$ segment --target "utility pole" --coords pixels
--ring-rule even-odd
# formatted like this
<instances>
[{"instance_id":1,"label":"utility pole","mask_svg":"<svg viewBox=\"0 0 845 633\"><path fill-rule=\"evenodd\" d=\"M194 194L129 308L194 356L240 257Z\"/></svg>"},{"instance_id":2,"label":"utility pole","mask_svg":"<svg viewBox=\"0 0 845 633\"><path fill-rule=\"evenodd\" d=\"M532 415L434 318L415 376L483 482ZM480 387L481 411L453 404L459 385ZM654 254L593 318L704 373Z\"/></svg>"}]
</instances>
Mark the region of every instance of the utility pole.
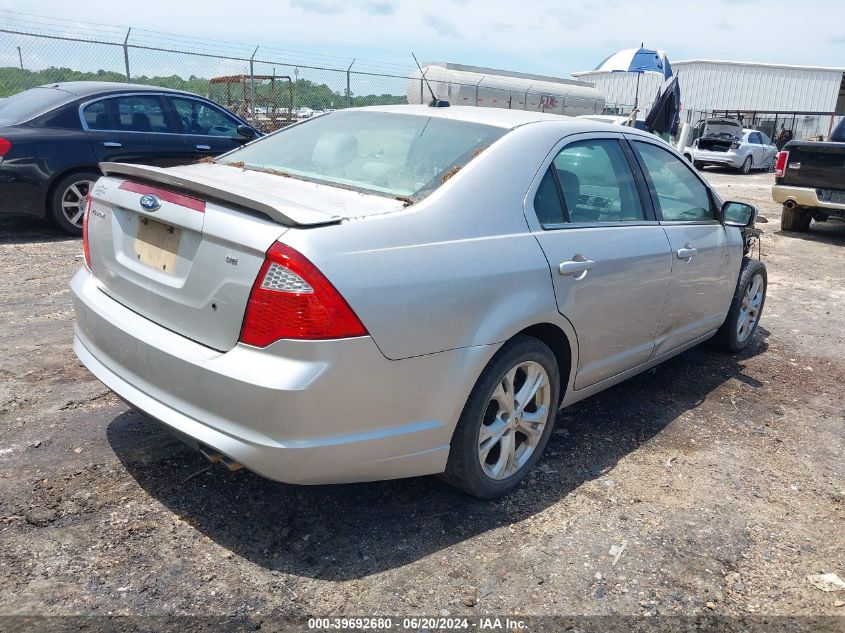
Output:
<instances>
[{"instance_id":1,"label":"utility pole","mask_svg":"<svg viewBox=\"0 0 845 633\"><path fill-rule=\"evenodd\" d=\"M21 70L24 70L24 68L22 60L21 47L17 45L17 50L19 58L19 63Z\"/></svg>"}]
</instances>

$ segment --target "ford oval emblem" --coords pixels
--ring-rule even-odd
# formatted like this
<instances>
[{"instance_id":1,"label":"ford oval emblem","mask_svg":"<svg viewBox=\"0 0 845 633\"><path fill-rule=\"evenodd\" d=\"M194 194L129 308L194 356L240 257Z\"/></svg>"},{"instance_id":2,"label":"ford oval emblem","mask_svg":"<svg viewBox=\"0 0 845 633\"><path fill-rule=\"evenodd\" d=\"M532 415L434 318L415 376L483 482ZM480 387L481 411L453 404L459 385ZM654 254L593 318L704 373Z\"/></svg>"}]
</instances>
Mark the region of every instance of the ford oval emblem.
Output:
<instances>
[{"instance_id":1,"label":"ford oval emblem","mask_svg":"<svg viewBox=\"0 0 845 633\"><path fill-rule=\"evenodd\" d=\"M140 205L145 211L152 212L157 211L161 206L161 201L156 195L152 194L146 194L141 196L140 201Z\"/></svg>"}]
</instances>

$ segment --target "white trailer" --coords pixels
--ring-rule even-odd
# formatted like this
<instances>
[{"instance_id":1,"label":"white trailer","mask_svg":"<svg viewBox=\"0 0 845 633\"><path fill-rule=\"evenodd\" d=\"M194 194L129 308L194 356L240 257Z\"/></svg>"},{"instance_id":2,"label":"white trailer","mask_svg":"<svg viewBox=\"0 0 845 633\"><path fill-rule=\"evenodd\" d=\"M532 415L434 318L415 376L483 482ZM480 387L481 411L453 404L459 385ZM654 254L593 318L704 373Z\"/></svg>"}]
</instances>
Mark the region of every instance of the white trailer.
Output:
<instances>
[{"instance_id":1,"label":"white trailer","mask_svg":"<svg viewBox=\"0 0 845 633\"><path fill-rule=\"evenodd\" d=\"M429 82L437 97L448 101L452 105L463 105L537 111L573 116L601 113L605 105L604 96L592 84L581 81L450 63L432 62L424 65L420 74L419 70L407 83L407 99L410 104L428 103L432 97L422 75Z\"/></svg>"}]
</instances>

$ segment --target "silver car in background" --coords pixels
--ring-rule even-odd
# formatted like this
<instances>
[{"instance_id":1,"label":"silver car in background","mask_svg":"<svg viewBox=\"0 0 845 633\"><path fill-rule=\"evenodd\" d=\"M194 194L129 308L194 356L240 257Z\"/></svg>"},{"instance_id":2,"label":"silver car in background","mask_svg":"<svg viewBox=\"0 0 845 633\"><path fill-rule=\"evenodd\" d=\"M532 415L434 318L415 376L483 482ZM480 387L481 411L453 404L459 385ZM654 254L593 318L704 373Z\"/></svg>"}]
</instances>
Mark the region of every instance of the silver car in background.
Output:
<instances>
[{"instance_id":1,"label":"silver car in background","mask_svg":"<svg viewBox=\"0 0 845 633\"><path fill-rule=\"evenodd\" d=\"M698 170L708 165L725 166L736 169L745 174L755 169L772 169L778 151L766 134L757 130L744 128L739 120L727 118L716 118L699 123L700 136L683 152Z\"/></svg>"},{"instance_id":2,"label":"silver car in background","mask_svg":"<svg viewBox=\"0 0 845 633\"><path fill-rule=\"evenodd\" d=\"M494 497L515 488L542 455L558 410L615 384L716 335L723 348L738 352L750 343L761 316L767 283L764 265L745 256L756 212L749 205L723 202L685 160L659 139L636 130L542 113L465 107L389 106L335 112L286 128L208 163L167 169L108 163L88 202L84 241L86 264L71 281L76 321L74 350L85 365L118 395L215 460L285 482L308 484L359 481L436 474L480 497Z\"/></svg>"}]
</instances>

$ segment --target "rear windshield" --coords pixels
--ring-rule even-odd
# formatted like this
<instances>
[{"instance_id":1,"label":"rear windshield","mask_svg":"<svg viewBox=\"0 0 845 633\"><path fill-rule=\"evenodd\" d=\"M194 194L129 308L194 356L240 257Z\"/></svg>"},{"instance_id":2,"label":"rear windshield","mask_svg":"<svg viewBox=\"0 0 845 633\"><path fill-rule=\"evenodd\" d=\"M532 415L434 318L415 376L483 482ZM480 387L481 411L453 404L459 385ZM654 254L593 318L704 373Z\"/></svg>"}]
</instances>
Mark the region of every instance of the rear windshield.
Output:
<instances>
[{"instance_id":1,"label":"rear windshield","mask_svg":"<svg viewBox=\"0 0 845 633\"><path fill-rule=\"evenodd\" d=\"M41 87L36 87L11 96L0 101L0 124L8 125L26 121L72 99L74 95L60 89Z\"/></svg>"},{"instance_id":2,"label":"rear windshield","mask_svg":"<svg viewBox=\"0 0 845 633\"><path fill-rule=\"evenodd\" d=\"M330 113L287 128L224 156L218 161L248 168L283 173L294 177L396 197L418 199L435 189L486 147L508 131L497 127L433 117L379 112L350 111Z\"/></svg>"},{"instance_id":3,"label":"rear windshield","mask_svg":"<svg viewBox=\"0 0 845 633\"><path fill-rule=\"evenodd\" d=\"M830 141L835 142L845 142L845 118L836 126L830 138Z\"/></svg>"}]
</instances>

